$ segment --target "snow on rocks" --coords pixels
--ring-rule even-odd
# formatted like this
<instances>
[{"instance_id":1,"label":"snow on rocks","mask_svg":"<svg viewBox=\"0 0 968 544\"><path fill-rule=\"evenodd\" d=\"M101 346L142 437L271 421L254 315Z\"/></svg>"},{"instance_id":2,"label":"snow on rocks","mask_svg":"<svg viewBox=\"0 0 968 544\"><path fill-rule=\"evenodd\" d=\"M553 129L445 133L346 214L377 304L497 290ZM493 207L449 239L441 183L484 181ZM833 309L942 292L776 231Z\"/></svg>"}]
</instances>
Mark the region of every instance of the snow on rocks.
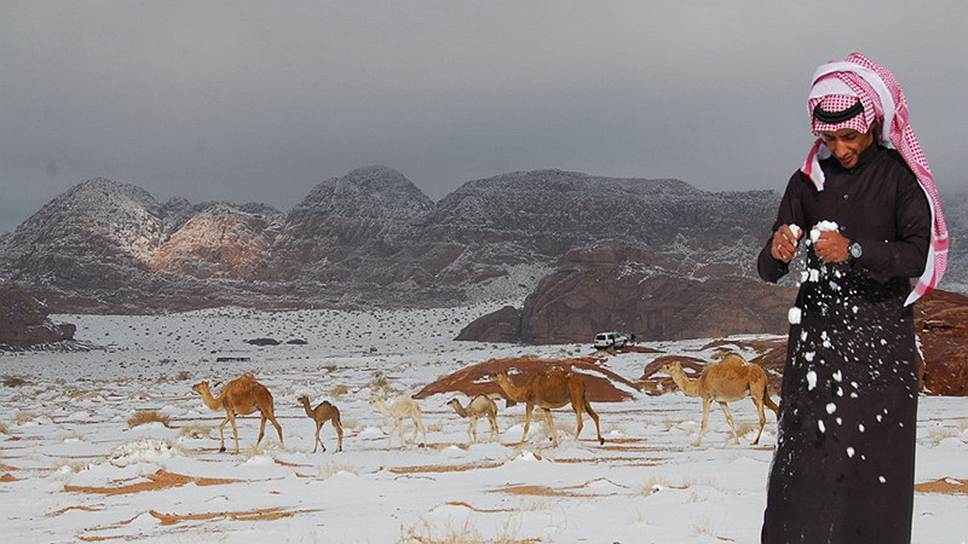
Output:
<instances>
[{"instance_id":1,"label":"snow on rocks","mask_svg":"<svg viewBox=\"0 0 968 544\"><path fill-rule=\"evenodd\" d=\"M152 438L143 438L130 442L122 444L114 449L109 457L109 461L112 465L121 467L141 462L156 462L174 457L181 454L179 450L167 442Z\"/></svg>"}]
</instances>

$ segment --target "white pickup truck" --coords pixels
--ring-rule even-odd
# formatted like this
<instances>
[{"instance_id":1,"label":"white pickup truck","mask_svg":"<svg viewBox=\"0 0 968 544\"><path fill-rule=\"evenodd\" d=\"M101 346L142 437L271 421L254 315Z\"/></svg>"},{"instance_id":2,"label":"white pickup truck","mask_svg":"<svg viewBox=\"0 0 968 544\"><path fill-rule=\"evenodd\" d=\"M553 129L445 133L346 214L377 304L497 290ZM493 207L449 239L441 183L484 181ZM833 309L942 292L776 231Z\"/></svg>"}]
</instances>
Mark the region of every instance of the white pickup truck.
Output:
<instances>
[{"instance_id":1,"label":"white pickup truck","mask_svg":"<svg viewBox=\"0 0 968 544\"><path fill-rule=\"evenodd\" d=\"M593 346L597 349L620 348L624 348L629 340L627 335L623 333L614 331L602 332L595 335Z\"/></svg>"}]
</instances>

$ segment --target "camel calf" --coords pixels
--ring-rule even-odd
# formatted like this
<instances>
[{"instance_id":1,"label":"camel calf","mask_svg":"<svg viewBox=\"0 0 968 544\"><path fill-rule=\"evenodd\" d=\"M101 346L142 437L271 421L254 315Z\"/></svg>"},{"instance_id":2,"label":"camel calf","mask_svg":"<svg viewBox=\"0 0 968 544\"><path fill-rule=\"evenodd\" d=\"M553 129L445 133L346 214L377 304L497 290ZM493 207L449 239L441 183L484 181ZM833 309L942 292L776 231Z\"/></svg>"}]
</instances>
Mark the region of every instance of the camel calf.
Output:
<instances>
[{"instance_id":1,"label":"camel calf","mask_svg":"<svg viewBox=\"0 0 968 544\"><path fill-rule=\"evenodd\" d=\"M393 432L399 429L401 447L405 447L404 432L402 425L404 419L408 418L412 420L414 424L414 429L412 441L417 441L418 430L422 435L426 443L426 432L421 420L421 410L419 404L408 395L404 394L399 396L388 406L384 402L381 398L375 397L370 401L374 408L386 417L394 420L394 426L388 436L388 448L391 447Z\"/></svg>"},{"instance_id":2,"label":"camel calf","mask_svg":"<svg viewBox=\"0 0 968 544\"><path fill-rule=\"evenodd\" d=\"M497 409L496 403L490 398L483 394L478 394L469 401L466 407L461 405L460 401L456 398L452 399L448 403L461 418L470 418L470 424L468 430L468 436L471 442L477 442L477 437L476 430L478 419L485 416L488 420L493 438L497 438L499 431L496 419Z\"/></svg>"},{"instance_id":3,"label":"camel calf","mask_svg":"<svg viewBox=\"0 0 968 544\"><path fill-rule=\"evenodd\" d=\"M718 402L725 416L736 444L739 440L731 413L726 404L750 396L759 414L759 431L752 445L758 444L766 421L764 405L769 408L779 417L779 408L771 399L767 390L767 378L764 370L759 365L747 362L741 357L733 353L726 354L720 363L705 366L698 379L690 379L682 369L679 362L664 365L660 370L668 373L686 396L702 397L703 401L703 416L699 435L693 445L698 447L706 430L710 404L714 401Z\"/></svg>"},{"instance_id":4,"label":"camel calf","mask_svg":"<svg viewBox=\"0 0 968 544\"><path fill-rule=\"evenodd\" d=\"M342 452L343 434L343 429L341 423L340 412L336 406L325 400L315 408L311 407L310 401L308 395L302 395L297 399L304 409L308 417L314 420L315 424L315 440L314 449L312 453L316 453L318 447L322 447L324 453L326 449L319 436L321 428L327 421L331 421L332 425L336 430L338 438L338 447L337 452Z\"/></svg>"}]
</instances>

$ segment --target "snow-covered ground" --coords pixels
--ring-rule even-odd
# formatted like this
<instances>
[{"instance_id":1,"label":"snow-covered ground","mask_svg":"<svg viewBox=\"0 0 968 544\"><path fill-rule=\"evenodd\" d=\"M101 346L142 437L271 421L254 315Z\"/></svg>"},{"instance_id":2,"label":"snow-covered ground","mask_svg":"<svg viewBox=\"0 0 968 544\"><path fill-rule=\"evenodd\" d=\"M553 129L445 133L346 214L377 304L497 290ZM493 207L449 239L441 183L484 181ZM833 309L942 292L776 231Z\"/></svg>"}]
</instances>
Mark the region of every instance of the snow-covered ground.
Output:
<instances>
[{"instance_id":1,"label":"snow-covered ground","mask_svg":"<svg viewBox=\"0 0 968 544\"><path fill-rule=\"evenodd\" d=\"M479 444L467 445L467 425L445 405L451 394L421 400L428 439L424 445L387 449L388 422L368 404L373 389L413 393L439 376L491 358L531 354L552 357L589 353L588 345L529 346L451 341L463 324L499 306L364 313L309 311L269 314L234 308L148 317L55 316L78 325L77 338L105 346L106 350L83 353L0 354L0 454L0 513L7 542L131 541L162 542L321 542L344 543L429 542L561 542L680 543L757 542L775 433L772 414L760 447L753 447L755 413L751 401L732 404L742 436L740 446L732 445L722 414L713 413L702 447L690 446L698 430L701 402L678 393L657 397L640 396L625 403L596 403L607 444L599 446L588 420L580 441L573 440L574 417L566 411L555 412L561 446L551 448L542 424L534 425L527 444L520 445L524 406L499 409L500 440L491 441L485 420L479 423ZM254 448L259 419L250 416L240 420L241 455L217 452L219 414L208 410L190 388L196 381L222 382L250 370L271 390L286 443L282 448L271 426L260 448ZM956 489L968 474L968 398L925 397L920 403L917 482L949 478ZM913 541L926 543L965 542L968 493L917 493ZM328 451L312 454L314 426L295 401L304 392L316 403L327 398L340 408L346 433L343 453L336 453L335 431L327 424L321 434ZM656 354L613 355L606 363L611 370L634 381ZM668 354L710 355L698 350L706 340L647 344ZM253 337L301 338L308 344L253 347L242 341ZM129 428L128 419L142 409L171 419ZM226 427L227 445L232 452L231 428ZM251 360L217 362L220 356Z\"/></svg>"}]
</instances>

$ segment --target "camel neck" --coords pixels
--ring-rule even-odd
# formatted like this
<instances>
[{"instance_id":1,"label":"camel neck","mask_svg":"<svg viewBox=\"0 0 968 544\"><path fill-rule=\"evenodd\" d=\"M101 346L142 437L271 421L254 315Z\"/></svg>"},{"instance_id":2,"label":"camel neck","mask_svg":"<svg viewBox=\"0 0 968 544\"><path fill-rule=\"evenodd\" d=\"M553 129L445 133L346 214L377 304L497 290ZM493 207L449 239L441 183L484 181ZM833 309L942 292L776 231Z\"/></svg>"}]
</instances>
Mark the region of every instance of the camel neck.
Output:
<instances>
[{"instance_id":1,"label":"camel neck","mask_svg":"<svg viewBox=\"0 0 968 544\"><path fill-rule=\"evenodd\" d=\"M461 417L468 417L468 414L464 406L463 407L459 401L451 404L457 414Z\"/></svg>"},{"instance_id":2,"label":"camel neck","mask_svg":"<svg viewBox=\"0 0 968 544\"><path fill-rule=\"evenodd\" d=\"M210 390L206 388L201 390L200 393L204 404L212 410L218 410L222 408L223 404L221 400L221 397L217 398L212 395Z\"/></svg>"},{"instance_id":3,"label":"camel neck","mask_svg":"<svg viewBox=\"0 0 968 544\"><path fill-rule=\"evenodd\" d=\"M498 384L502 389L512 400L517 401L523 397L524 390L514 385L509 376L507 378L498 378Z\"/></svg>"},{"instance_id":4,"label":"camel neck","mask_svg":"<svg viewBox=\"0 0 968 544\"><path fill-rule=\"evenodd\" d=\"M304 399L300 399L302 404L305 411L308 416L313 417L314 413L310 403L307 398L302 398Z\"/></svg>"},{"instance_id":5,"label":"camel neck","mask_svg":"<svg viewBox=\"0 0 968 544\"><path fill-rule=\"evenodd\" d=\"M686 376L684 372L680 370L672 375L674 381L681 390L688 396L700 396L699 385L699 379L691 379Z\"/></svg>"}]
</instances>

